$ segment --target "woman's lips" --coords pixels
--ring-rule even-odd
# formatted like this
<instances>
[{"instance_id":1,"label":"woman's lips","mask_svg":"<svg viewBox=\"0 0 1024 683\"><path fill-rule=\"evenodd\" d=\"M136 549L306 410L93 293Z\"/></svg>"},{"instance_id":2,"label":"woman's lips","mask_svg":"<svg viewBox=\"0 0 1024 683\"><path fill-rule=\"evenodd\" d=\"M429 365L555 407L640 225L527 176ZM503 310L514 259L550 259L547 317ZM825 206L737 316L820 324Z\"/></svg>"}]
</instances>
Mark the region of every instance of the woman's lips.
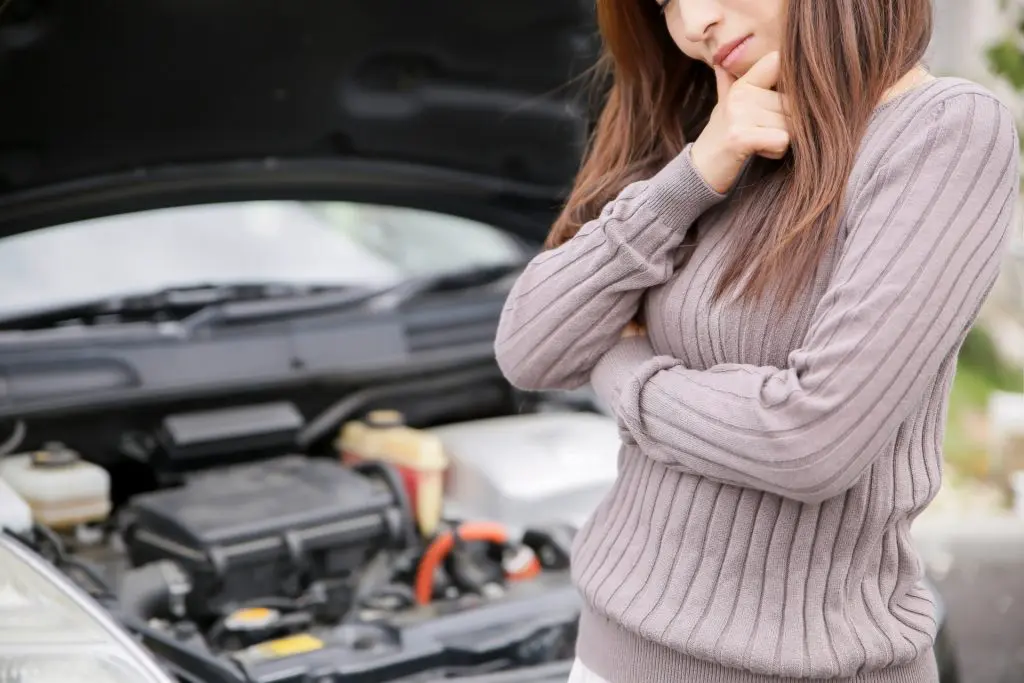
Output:
<instances>
[{"instance_id":1,"label":"woman's lips","mask_svg":"<svg viewBox=\"0 0 1024 683\"><path fill-rule=\"evenodd\" d=\"M722 47L716 54L714 60L716 64L726 69L728 69L740 59L747 45L753 36L749 35L745 37L731 42Z\"/></svg>"}]
</instances>

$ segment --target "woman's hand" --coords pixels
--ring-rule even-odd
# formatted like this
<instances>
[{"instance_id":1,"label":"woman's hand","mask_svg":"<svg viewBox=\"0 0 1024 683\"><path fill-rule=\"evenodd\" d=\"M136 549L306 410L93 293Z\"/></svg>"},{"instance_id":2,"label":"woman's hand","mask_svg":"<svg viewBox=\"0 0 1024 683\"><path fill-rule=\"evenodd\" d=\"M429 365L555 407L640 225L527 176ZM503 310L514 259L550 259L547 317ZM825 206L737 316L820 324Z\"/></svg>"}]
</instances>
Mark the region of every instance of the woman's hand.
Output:
<instances>
[{"instance_id":1,"label":"woman's hand","mask_svg":"<svg viewBox=\"0 0 1024 683\"><path fill-rule=\"evenodd\" d=\"M720 67L715 67L718 95L718 102L707 125L692 147L691 153L694 166L712 188L721 193L727 192L732 186L747 159L754 154L780 160L789 150L790 136L785 98L771 89L777 84L780 71L779 52L772 52L762 58L739 80Z\"/></svg>"},{"instance_id":2,"label":"woman's hand","mask_svg":"<svg viewBox=\"0 0 1024 683\"><path fill-rule=\"evenodd\" d=\"M647 335L644 327L635 321L630 321L623 330L621 334L622 339L623 338Z\"/></svg>"}]
</instances>

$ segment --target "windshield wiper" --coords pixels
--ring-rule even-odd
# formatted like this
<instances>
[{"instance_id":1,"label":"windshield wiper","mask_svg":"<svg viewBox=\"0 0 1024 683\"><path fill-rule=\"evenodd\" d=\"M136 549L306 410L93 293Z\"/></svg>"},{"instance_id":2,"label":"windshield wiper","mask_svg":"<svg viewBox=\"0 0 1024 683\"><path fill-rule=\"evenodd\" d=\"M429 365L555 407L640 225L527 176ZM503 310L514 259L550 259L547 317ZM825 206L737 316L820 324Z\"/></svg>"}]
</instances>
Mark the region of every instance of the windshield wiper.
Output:
<instances>
[{"instance_id":1,"label":"windshield wiper","mask_svg":"<svg viewBox=\"0 0 1024 683\"><path fill-rule=\"evenodd\" d=\"M265 283L205 284L167 288L152 292L105 298L0 316L0 330L28 330L72 326L89 326L140 323L178 322L191 329L219 322L243 322L364 308L371 310L392 310L411 300L428 293L466 290L492 283L520 269L523 263L484 267L405 279L395 284L377 288L348 285L307 285L275 282Z\"/></svg>"},{"instance_id":2,"label":"windshield wiper","mask_svg":"<svg viewBox=\"0 0 1024 683\"><path fill-rule=\"evenodd\" d=\"M323 293L344 293L357 298L360 294L356 288L330 285L301 285L274 282L256 283L210 284L206 283L184 286L176 286L148 292L108 297L51 306L45 308L0 315L0 329L13 330L45 329L67 326L88 326L148 322L182 321L197 313L226 303L283 300L313 296Z\"/></svg>"},{"instance_id":3,"label":"windshield wiper","mask_svg":"<svg viewBox=\"0 0 1024 683\"><path fill-rule=\"evenodd\" d=\"M497 265L483 266L457 271L408 278L394 285L372 292L368 292L363 301L377 308L393 309L424 294L448 292L461 292L492 284L520 271L527 264L523 263L506 263Z\"/></svg>"},{"instance_id":4,"label":"windshield wiper","mask_svg":"<svg viewBox=\"0 0 1024 683\"><path fill-rule=\"evenodd\" d=\"M307 296L248 302L231 302L224 305L206 308L184 322L188 326L193 328L217 322L252 322L310 314L338 312L359 309L370 311L391 311L424 295L451 292L465 292L493 284L520 271L526 263L515 262L407 278L394 284L379 288L358 288Z\"/></svg>"}]
</instances>

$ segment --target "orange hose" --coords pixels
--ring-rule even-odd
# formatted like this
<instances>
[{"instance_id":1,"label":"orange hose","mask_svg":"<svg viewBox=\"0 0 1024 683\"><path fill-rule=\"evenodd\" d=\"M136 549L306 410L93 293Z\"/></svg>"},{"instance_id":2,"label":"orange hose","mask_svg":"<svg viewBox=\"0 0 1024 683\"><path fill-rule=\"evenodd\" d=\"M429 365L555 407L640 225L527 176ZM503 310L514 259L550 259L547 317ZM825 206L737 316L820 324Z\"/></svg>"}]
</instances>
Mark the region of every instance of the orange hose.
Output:
<instances>
[{"instance_id":1,"label":"orange hose","mask_svg":"<svg viewBox=\"0 0 1024 683\"><path fill-rule=\"evenodd\" d=\"M451 531L446 531L438 536L431 542L420 561L414 580L414 594L418 604L425 605L432 601L434 573L454 547L455 537ZM487 541L502 545L508 543L508 533L503 525L493 522L472 522L458 525L458 538L467 541ZM537 572L528 570L517 572L516 578L533 576ZM535 570L539 571L539 562Z\"/></svg>"}]
</instances>

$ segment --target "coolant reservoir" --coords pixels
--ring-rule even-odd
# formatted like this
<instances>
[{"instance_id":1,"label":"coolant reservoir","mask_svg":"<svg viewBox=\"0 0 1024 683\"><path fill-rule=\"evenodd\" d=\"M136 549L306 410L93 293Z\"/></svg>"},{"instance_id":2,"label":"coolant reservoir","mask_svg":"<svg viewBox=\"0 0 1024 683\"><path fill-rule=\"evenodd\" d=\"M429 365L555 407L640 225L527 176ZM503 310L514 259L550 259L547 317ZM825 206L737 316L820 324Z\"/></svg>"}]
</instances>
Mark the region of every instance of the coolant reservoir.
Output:
<instances>
[{"instance_id":1,"label":"coolant reservoir","mask_svg":"<svg viewBox=\"0 0 1024 683\"><path fill-rule=\"evenodd\" d=\"M109 474L103 468L83 460L77 452L61 444L48 444L42 449L31 453L9 456L0 461L0 477L29 505L33 517L37 522L55 529L70 528L80 524L105 520L111 511Z\"/></svg>"},{"instance_id":2,"label":"coolant reservoir","mask_svg":"<svg viewBox=\"0 0 1024 683\"><path fill-rule=\"evenodd\" d=\"M404 422L404 416L396 410L377 410L369 413L364 421L350 421L343 426L336 445L345 463L352 464L364 461L381 461L394 466L401 474L420 531L425 537L433 535L441 518L443 506L443 480L448 461L439 438L429 432L408 427Z\"/></svg>"}]
</instances>

